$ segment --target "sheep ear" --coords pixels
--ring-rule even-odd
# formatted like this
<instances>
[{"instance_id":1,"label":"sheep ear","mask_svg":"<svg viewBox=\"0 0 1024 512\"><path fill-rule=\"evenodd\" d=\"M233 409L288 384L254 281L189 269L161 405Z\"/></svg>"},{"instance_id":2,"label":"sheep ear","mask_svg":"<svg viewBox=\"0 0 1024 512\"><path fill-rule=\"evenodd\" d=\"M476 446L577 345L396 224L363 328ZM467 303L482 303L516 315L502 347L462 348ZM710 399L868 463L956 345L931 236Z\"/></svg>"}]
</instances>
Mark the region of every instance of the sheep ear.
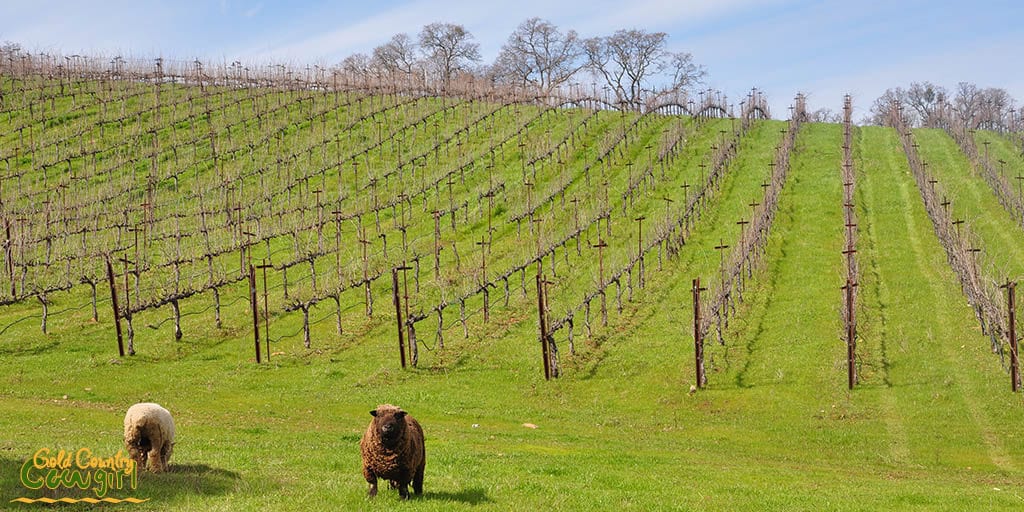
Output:
<instances>
[{"instance_id":1,"label":"sheep ear","mask_svg":"<svg viewBox=\"0 0 1024 512\"><path fill-rule=\"evenodd\" d=\"M371 410L370 412L371 416L377 417L377 411L375 410Z\"/></svg>"},{"instance_id":2,"label":"sheep ear","mask_svg":"<svg viewBox=\"0 0 1024 512\"><path fill-rule=\"evenodd\" d=\"M397 418L401 419L405 417L407 413L404 411L399 411L395 414Z\"/></svg>"}]
</instances>

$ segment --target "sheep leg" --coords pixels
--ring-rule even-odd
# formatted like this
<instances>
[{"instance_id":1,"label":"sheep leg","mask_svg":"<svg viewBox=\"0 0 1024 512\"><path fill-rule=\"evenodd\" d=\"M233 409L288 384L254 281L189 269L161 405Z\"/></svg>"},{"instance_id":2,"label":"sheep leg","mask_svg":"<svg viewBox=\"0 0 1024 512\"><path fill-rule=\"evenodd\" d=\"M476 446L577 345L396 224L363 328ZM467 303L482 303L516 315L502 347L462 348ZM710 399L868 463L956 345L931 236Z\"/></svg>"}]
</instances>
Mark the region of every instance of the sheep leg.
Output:
<instances>
[{"instance_id":1,"label":"sheep leg","mask_svg":"<svg viewBox=\"0 0 1024 512\"><path fill-rule=\"evenodd\" d=\"M148 452L148 458L150 462L154 473L158 473L163 471L163 461L161 451L162 446L158 445L153 445L152 449Z\"/></svg>"},{"instance_id":2,"label":"sheep leg","mask_svg":"<svg viewBox=\"0 0 1024 512\"><path fill-rule=\"evenodd\" d=\"M401 482L399 486L399 495L402 500L409 500L409 495L408 482Z\"/></svg>"},{"instance_id":3,"label":"sheep leg","mask_svg":"<svg viewBox=\"0 0 1024 512\"><path fill-rule=\"evenodd\" d=\"M417 468L412 482L412 486L414 493L418 495L422 494L422 490L423 482L424 475L425 463L421 463Z\"/></svg>"},{"instance_id":4,"label":"sheep leg","mask_svg":"<svg viewBox=\"0 0 1024 512\"><path fill-rule=\"evenodd\" d=\"M162 450L165 444L166 444L162 435L151 423L147 429L149 435L145 436L148 438L148 446L144 445L141 448L148 451L147 457L152 470L155 474L163 471L164 460L161 455Z\"/></svg>"},{"instance_id":5,"label":"sheep leg","mask_svg":"<svg viewBox=\"0 0 1024 512\"><path fill-rule=\"evenodd\" d=\"M364 477L369 484L368 497L372 498L376 496L378 491L377 480L376 475L367 467L363 468Z\"/></svg>"},{"instance_id":6,"label":"sheep leg","mask_svg":"<svg viewBox=\"0 0 1024 512\"><path fill-rule=\"evenodd\" d=\"M161 451L161 460L163 463L165 469L166 469L173 450L173 443L169 443L165 442Z\"/></svg>"}]
</instances>

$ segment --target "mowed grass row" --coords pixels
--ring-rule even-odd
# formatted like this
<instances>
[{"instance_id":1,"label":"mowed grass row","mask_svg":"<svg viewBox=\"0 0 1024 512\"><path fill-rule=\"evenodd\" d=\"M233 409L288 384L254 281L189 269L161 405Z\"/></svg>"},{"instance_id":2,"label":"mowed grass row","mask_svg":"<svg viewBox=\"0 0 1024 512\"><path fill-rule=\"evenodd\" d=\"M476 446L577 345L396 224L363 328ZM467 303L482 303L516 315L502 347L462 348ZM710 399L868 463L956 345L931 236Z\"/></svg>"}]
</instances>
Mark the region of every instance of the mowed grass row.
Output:
<instances>
[{"instance_id":1,"label":"mowed grass row","mask_svg":"<svg viewBox=\"0 0 1024 512\"><path fill-rule=\"evenodd\" d=\"M1021 449L1020 436L1011 425L1021 418L1021 397L1010 394L1008 378L969 308L937 240L895 133L887 128L862 128L856 141L860 229L861 287L861 385L854 395L864 407L863 413L878 419L885 435L870 451L878 477L888 479L891 498L895 503L948 509L1017 507L1021 500L1019 493ZM932 150L930 140L920 139L923 154Z\"/></svg>"},{"instance_id":2,"label":"mowed grass row","mask_svg":"<svg viewBox=\"0 0 1024 512\"><path fill-rule=\"evenodd\" d=\"M1024 276L1024 229L999 202L994 193L981 176L974 171L956 143L946 132L936 129L920 129L914 131L922 159L928 163L928 170L939 183L945 193L952 202L951 211L954 218L966 220L970 230L977 238L974 242L982 250L978 261L988 278L1001 284L1008 278L1016 281ZM985 153L984 147L978 147L983 157Z\"/></svg>"},{"instance_id":3,"label":"mowed grass row","mask_svg":"<svg viewBox=\"0 0 1024 512\"><path fill-rule=\"evenodd\" d=\"M1024 191L1024 181L1015 177L1024 173L1024 149L1020 144L1020 138L1010 134L1003 134L987 130L978 130L974 132L974 140L982 157L987 154L995 169L1001 173L1018 193Z\"/></svg>"}]
</instances>

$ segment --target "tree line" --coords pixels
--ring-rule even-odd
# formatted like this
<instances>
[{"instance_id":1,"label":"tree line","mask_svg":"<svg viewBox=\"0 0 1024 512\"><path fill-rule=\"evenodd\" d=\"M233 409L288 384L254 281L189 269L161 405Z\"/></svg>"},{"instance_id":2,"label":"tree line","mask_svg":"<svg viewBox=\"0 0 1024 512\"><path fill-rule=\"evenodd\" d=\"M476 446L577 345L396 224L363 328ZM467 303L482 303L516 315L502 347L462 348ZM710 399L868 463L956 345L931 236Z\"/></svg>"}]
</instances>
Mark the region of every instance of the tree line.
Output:
<instances>
[{"instance_id":1,"label":"tree line","mask_svg":"<svg viewBox=\"0 0 1024 512\"><path fill-rule=\"evenodd\" d=\"M425 25L415 37L407 33L398 33L368 54L358 53L346 57L339 65L346 73L372 80L405 81L409 80L432 81L445 90L459 78L481 79L492 84L524 89L542 97L555 95L559 90L579 84L580 75L588 75L619 108L641 111L660 102L679 97L704 80L706 69L695 63L690 53L669 51L667 33L625 28L607 36L583 38L574 30L564 31L549 21L534 17L521 22L504 44L494 62L485 65L474 37L463 25L439 22Z\"/></svg>"},{"instance_id":2,"label":"tree line","mask_svg":"<svg viewBox=\"0 0 1024 512\"><path fill-rule=\"evenodd\" d=\"M969 129L982 129L1002 131L1019 131L1024 113L1024 106L1018 107L1014 99L1005 89L993 87L983 88L968 82L959 82L952 92L940 85L926 81L912 83L906 88L899 87L889 89L874 102L863 124L888 125L890 108L895 106L901 110L903 121L910 127L945 127L954 122Z\"/></svg>"}]
</instances>

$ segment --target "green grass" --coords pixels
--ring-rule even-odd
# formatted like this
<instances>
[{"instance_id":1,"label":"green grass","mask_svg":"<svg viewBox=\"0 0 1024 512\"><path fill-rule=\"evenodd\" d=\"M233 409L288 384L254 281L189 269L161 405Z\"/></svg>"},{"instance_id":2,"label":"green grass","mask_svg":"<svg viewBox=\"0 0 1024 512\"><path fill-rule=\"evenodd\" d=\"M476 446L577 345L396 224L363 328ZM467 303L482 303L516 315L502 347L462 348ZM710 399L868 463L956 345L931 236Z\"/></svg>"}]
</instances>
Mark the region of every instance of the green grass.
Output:
<instances>
[{"instance_id":1,"label":"green grass","mask_svg":"<svg viewBox=\"0 0 1024 512\"><path fill-rule=\"evenodd\" d=\"M727 176L676 258L647 258L647 284L617 313L610 295L608 327L601 327L592 308L593 337L587 338L578 319L572 356L563 330L557 334L564 377L548 382L541 373L531 273L524 294L513 275L509 306L503 306L503 289L491 290L491 323L483 324L478 297L469 302L468 337L462 336L457 304L445 311L445 347L435 346L433 317L419 325L420 367L398 369L388 282L374 285L375 315L365 319L359 290L345 296L344 334L335 334L330 300L313 309L313 348L288 335L301 329L301 314L280 312L284 299L274 298L271 325L275 351L270 363L254 364L246 288L235 285L222 289L224 327L214 328L209 293L183 302L185 339L173 342L171 327L166 309L136 316L138 356L117 358L108 303L100 303L100 323L92 323L89 307L53 314L48 335L40 334L37 317L15 324L0 338L0 508L37 508L7 502L18 496L40 496L17 482L21 464L37 450L88 448L109 455L121 448L123 412L134 402L157 401L173 412L179 431L169 473L141 474L138 490L110 494L150 499L137 510L373 510L396 507L420 510L1018 510L1024 503L1024 444L1019 429L1024 411L965 300L939 246L893 130L861 127L855 135L861 270L860 385L847 391L840 311L844 278L840 125L812 124L802 127L762 267L756 270L722 345L708 342L709 388L689 394L694 379L690 280L715 278L718 265L717 243L738 238L737 220L749 218L751 201L759 201L782 123L762 121L747 134ZM634 216L647 215L653 227L675 212L661 198L683 199L679 184L699 179L699 164L728 121L713 121L698 128L686 119L657 118L636 132L605 175L615 216L607 263L611 269L624 264L636 244ZM376 500L366 500L357 444L375 405L386 402L403 406L425 427L427 450L425 494L404 505L386 485ZM562 166L549 162L539 167L538 187L549 191L571 177L570 193L590 201L583 213L597 209L596 186L586 187L581 170L605 136L624 120L603 112L579 136L581 141ZM671 123L689 123L683 157L622 213L621 193L627 184L626 161L639 169ZM593 251L577 257L572 243L557 252L560 277L552 292L553 313L568 308L596 283ZM507 147L493 174L509 184L497 221L524 209L519 151ZM493 268L508 267L530 252L535 238L511 224L497 224ZM472 245L486 232L485 203L452 233L466 268L477 259ZM561 138L584 113L566 110L539 121L526 140ZM999 218L998 206L975 177L980 186L953 199L978 218ZM539 211L552 238L572 227L572 210L556 202ZM930 161L955 161L955 146L921 133L922 154ZM88 304L88 286L52 296L51 312ZM432 244L433 218L415 203L415 235L423 248ZM473 198L488 182L481 162L457 191L457 199ZM39 312L38 302L28 301L0 309L0 326ZM415 304L430 304L439 294L426 261ZM496 129L505 132L529 117L526 109L502 113ZM465 141L467 154L482 154L490 138L485 134ZM312 143L319 135L316 128L294 131L294 143ZM291 251L291 240L274 240L274 250ZM343 261L358 268L354 243ZM391 211L381 218L392 244ZM428 204L447 205L445 188ZM454 257L445 253L445 272L454 273ZM272 293L280 294L281 277L272 275ZM223 266L237 265L237 254L224 256ZM326 270L335 259L332 254L317 262ZM420 110L395 113L397 123ZM375 137L368 125L354 135ZM69 114L60 123L86 122ZM373 153L383 163L395 156ZM290 282L309 273L297 269Z\"/></svg>"},{"instance_id":2,"label":"green grass","mask_svg":"<svg viewBox=\"0 0 1024 512\"><path fill-rule=\"evenodd\" d=\"M973 171L967 158L961 153L955 141L943 131L935 129L914 131L921 145L921 157L928 165L929 172L939 180L946 194L952 202L952 212L955 218L964 219L984 251L979 263L990 268L990 274L1000 283L1005 282L1006 278L1019 279L1024 273L1024 230L1001 205L987 183ZM978 149L984 158L984 146ZM994 155L1000 152L996 149L992 149Z\"/></svg>"}]
</instances>

